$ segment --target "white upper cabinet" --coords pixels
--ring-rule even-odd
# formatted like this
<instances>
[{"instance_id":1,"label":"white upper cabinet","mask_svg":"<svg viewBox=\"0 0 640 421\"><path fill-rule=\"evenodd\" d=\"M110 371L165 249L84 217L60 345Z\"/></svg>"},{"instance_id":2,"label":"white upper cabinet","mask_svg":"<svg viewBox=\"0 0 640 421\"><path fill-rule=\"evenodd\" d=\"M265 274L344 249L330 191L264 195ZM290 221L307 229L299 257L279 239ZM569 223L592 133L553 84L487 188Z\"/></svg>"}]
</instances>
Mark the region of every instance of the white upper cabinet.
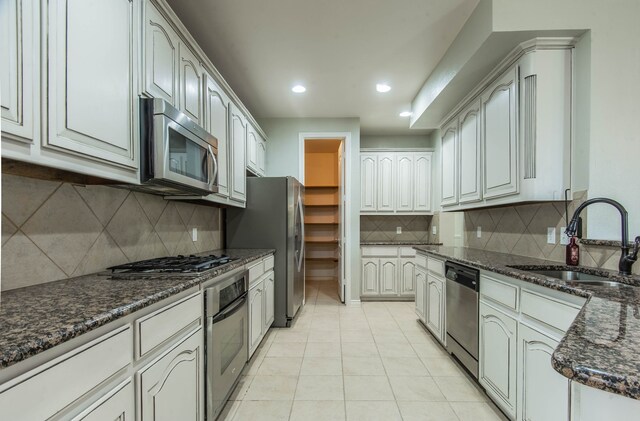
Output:
<instances>
[{"instance_id":1,"label":"white upper cabinet","mask_svg":"<svg viewBox=\"0 0 640 421\"><path fill-rule=\"evenodd\" d=\"M368 154L362 153L360 158L361 172L361 212L375 212L377 209L377 172L378 168L377 163L377 154Z\"/></svg>"},{"instance_id":2,"label":"white upper cabinet","mask_svg":"<svg viewBox=\"0 0 640 421\"><path fill-rule=\"evenodd\" d=\"M258 160L257 156L258 150L258 145L259 141L258 138L258 134L252 124L249 123L247 129L247 139L246 143L247 155L247 168L255 173L257 172Z\"/></svg>"},{"instance_id":3,"label":"white upper cabinet","mask_svg":"<svg viewBox=\"0 0 640 421\"><path fill-rule=\"evenodd\" d=\"M152 2L146 0L144 9L145 15L144 26L145 42L145 51L144 88L146 93L155 98L162 98L174 106L178 107L178 72L179 38L169 23L160 13Z\"/></svg>"},{"instance_id":4,"label":"white upper cabinet","mask_svg":"<svg viewBox=\"0 0 640 421\"><path fill-rule=\"evenodd\" d=\"M431 212L431 152L405 150L383 151L368 150L361 152L361 213L396 214L422 214Z\"/></svg>"},{"instance_id":5,"label":"white upper cabinet","mask_svg":"<svg viewBox=\"0 0 640 421\"><path fill-rule=\"evenodd\" d=\"M217 195L226 198L229 194L229 167L228 163L229 159L228 146L229 148L230 101L225 93L210 75L205 74L205 95L204 128L218 140L218 154L217 158L218 166L218 191Z\"/></svg>"},{"instance_id":6,"label":"white upper cabinet","mask_svg":"<svg viewBox=\"0 0 640 421\"><path fill-rule=\"evenodd\" d=\"M39 105L39 100L35 95L39 92L37 84L38 68L38 60L39 31L33 20L39 16L39 10L34 1L12 0L3 0L0 4L0 28L4 28L0 37L0 89L0 104L3 138L8 135L11 139L29 143L34 140L36 134L35 119L40 116L36 109Z\"/></svg>"},{"instance_id":7,"label":"white upper cabinet","mask_svg":"<svg viewBox=\"0 0 640 421\"><path fill-rule=\"evenodd\" d=\"M470 105L460 113L459 122L459 147L460 151L459 156L459 203L464 203L475 202L482 199L481 173L480 174L481 163L480 108L480 101L476 101Z\"/></svg>"},{"instance_id":8,"label":"white upper cabinet","mask_svg":"<svg viewBox=\"0 0 640 421\"><path fill-rule=\"evenodd\" d=\"M230 147L231 165L230 192L230 199L243 203L246 201L246 150L247 122L245 117L236 105L231 102L231 143Z\"/></svg>"},{"instance_id":9,"label":"white upper cabinet","mask_svg":"<svg viewBox=\"0 0 640 421\"><path fill-rule=\"evenodd\" d=\"M481 97L481 105L484 118L482 128L484 172L484 197L489 198L514 194L518 194L518 156L517 127L518 121L516 111L516 96L517 74L515 66L491 85Z\"/></svg>"},{"instance_id":10,"label":"white upper cabinet","mask_svg":"<svg viewBox=\"0 0 640 421\"><path fill-rule=\"evenodd\" d=\"M138 112L137 103L134 99L137 91L136 44L135 20L139 2L127 0L69 0L49 2L49 48L48 65L49 131L45 146L61 149L134 168L138 166L136 153L139 136L136 126Z\"/></svg>"},{"instance_id":11,"label":"white upper cabinet","mask_svg":"<svg viewBox=\"0 0 640 421\"><path fill-rule=\"evenodd\" d=\"M260 136L259 141L257 145L257 163L258 165L257 170L259 175L266 176L266 153L267 145L265 140Z\"/></svg>"},{"instance_id":12,"label":"white upper cabinet","mask_svg":"<svg viewBox=\"0 0 640 421\"><path fill-rule=\"evenodd\" d=\"M182 42L179 46L179 51L180 55L179 60L179 109L192 119L195 122L202 125L202 81L203 73L199 61L193 52Z\"/></svg>"},{"instance_id":13,"label":"white upper cabinet","mask_svg":"<svg viewBox=\"0 0 640 421\"><path fill-rule=\"evenodd\" d=\"M457 166L458 162L457 157L458 120L456 119L442 130L441 165L441 180L442 184L441 193L441 202L442 206L454 205L458 203L457 184L458 170Z\"/></svg>"}]
</instances>

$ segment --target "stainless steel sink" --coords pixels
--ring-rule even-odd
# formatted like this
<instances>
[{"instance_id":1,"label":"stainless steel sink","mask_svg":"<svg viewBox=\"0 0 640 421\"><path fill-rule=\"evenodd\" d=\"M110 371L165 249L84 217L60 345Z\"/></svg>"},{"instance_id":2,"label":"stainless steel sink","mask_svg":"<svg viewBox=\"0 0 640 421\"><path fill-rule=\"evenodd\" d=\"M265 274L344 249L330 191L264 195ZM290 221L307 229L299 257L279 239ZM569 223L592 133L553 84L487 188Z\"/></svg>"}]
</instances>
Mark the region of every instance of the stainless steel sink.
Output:
<instances>
[{"instance_id":1,"label":"stainless steel sink","mask_svg":"<svg viewBox=\"0 0 640 421\"><path fill-rule=\"evenodd\" d=\"M591 285L598 286L617 286L621 284L619 282L613 281L606 277L576 271L560 270L545 270L531 269L526 271L556 279L564 280L570 283Z\"/></svg>"}]
</instances>

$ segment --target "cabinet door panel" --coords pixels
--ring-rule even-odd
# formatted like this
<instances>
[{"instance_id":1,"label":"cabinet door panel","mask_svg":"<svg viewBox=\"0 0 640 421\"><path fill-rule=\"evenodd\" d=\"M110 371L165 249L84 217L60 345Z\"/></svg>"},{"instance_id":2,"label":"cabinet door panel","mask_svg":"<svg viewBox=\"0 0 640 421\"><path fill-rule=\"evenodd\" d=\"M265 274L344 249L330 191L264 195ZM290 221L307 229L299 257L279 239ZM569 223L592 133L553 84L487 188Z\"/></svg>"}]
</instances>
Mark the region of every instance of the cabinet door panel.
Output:
<instances>
[{"instance_id":1,"label":"cabinet door panel","mask_svg":"<svg viewBox=\"0 0 640 421\"><path fill-rule=\"evenodd\" d=\"M266 174L266 143L263 139L259 139L258 146L257 156L258 166L258 171L259 175L265 176Z\"/></svg>"},{"instance_id":2,"label":"cabinet door panel","mask_svg":"<svg viewBox=\"0 0 640 421\"><path fill-rule=\"evenodd\" d=\"M265 313L264 334L268 330L274 320L274 273L272 270L271 273L266 277L264 285L264 313Z\"/></svg>"},{"instance_id":3,"label":"cabinet door panel","mask_svg":"<svg viewBox=\"0 0 640 421\"><path fill-rule=\"evenodd\" d=\"M414 159L413 155L397 155L397 161L396 194L396 203L395 210L399 212L409 212L413 211L414 182L418 184L418 180L414 180Z\"/></svg>"},{"instance_id":4,"label":"cabinet door panel","mask_svg":"<svg viewBox=\"0 0 640 421\"><path fill-rule=\"evenodd\" d=\"M393 258L392 260L380 259L380 291L381 295L397 295L398 291L397 283L398 279L398 272L397 259Z\"/></svg>"},{"instance_id":5,"label":"cabinet door panel","mask_svg":"<svg viewBox=\"0 0 640 421\"><path fill-rule=\"evenodd\" d=\"M259 344L262 337L263 329L263 292L264 286L263 282L260 282L249 291L249 323L250 327L249 332L250 336L249 340L250 352L252 353Z\"/></svg>"},{"instance_id":6,"label":"cabinet door panel","mask_svg":"<svg viewBox=\"0 0 640 421\"><path fill-rule=\"evenodd\" d=\"M511 416L515 416L516 400L516 345L517 323L515 319L480 301L479 364L479 381L502 408Z\"/></svg>"},{"instance_id":7,"label":"cabinet door panel","mask_svg":"<svg viewBox=\"0 0 640 421\"><path fill-rule=\"evenodd\" d=\"M518 193L517 148L516 80L516 70L514 69L507 73L489 88L482 96L482 134L484 166L484 198L498 197Z\"/></svg>"},{"instance_id":8,"label":"cabinet door panel","mask_svg":"<svg viewBox=\"0 0 640 421\"><path fill-rule=\"evenodd\" d=\"M366 212L375 212L377 208L377 156L374 154L361 154L361 211Z\"/></svg>"},{"instance_id":9,"label":"cabinet door panel","mask_svg":"<svg viewBox=\"0 0 640 421\"><path fill-rule=\"evenodd\" d=\"M232 102L231 107L231 123L232 143L230 148L231 154L231 161L232 165L231 170L232 177L230 182L231 188L231 192L230 197L243 202L246 200L246 138L247 124L243 115L237 107Z\"/></svg>"},{"instance_id":10,"label":"cabinet door panel","mask_svg":"<svg viewBox=\"0 0 640 421\"><path fill-rule=\"evenodd\" d=\"M146 17L145 22L145 89L148 94L156 98L162 98L176 107L178 100L177 90L178 84L178 37L170 25L150 1L145 1L145 8Z\"/></svg>"},{"instance_id":11,"label":"cabinet door panel","mask_svg":"<svg viewBox=\"0 0 640 421\"><path fill-rule=\"evenodd\" d=\"M198 420L203 420L203 405L204 401L203 378L204 369L203 364L203 338L202 330L198 329L186 340L159 359L153 362L141 371L139 385L141 397L141 421Z\"/></svg>"},{"instance_id":12,"label":"cabinet door panel","mask_svg":"<svg viewBox=\"0 0 640 421\"><path fill-rule=\"evenodd\" d=\"M431 275L427 275L426 307L425 316L427 326L442 343L444 339L442 334L444 325L443 323L444 309L443 281L440 280Z\"/></svg>"},{"instance_id":13,"label":"cabinet door panel","mask_svg":"<svg viewBox=\"0 0 640 421\"><path fill-rule=\"evenodd\" d=\"M179 63L180 89L180 109L196 123L201 124L202 116L202 99L201 95L202 77L202 72L199 61L187 46L181 43L179 47L180 56Z\"/></svg>"},{"instance_id":14,"label":"cabinet door panel","mask_svg":"<svg viewBox=\"0 0 640 421\"><path fill-rule=\"evenodd\" d=\"M558 342L520 323L518 356L520 365L519 372L520 379L518 397L518 410L520 414L519 419L530 421L541 421L565 418L569 409L569 395L568 390L569 380L554 370L551 365L551 356L557 346Z\"/></svg>"},{"instance_id":15,"label":"cabinet door panel","mask_svg":"<svg viewBox=\"0 0 640 421\"><path fill-rule=\"evenodd\" d=\"M432 185L431 172L431 154L416 154L414 162L414 171L413 175L414 179L413 198L413 211L418 212L427 212L431 211L431 189Z\"/></svg>"},{"instance_id":16,"label":"cabinet door panel","mask_svg":"<svg viewBox=\"0 0 640 421\"><path fill-rule=\"evenodd\" d=\"M441 204L444 206L449 205L454 205L458 203L457 184L457 177L458 173L457 162L457 120L443 129L442 142L442 147L441 178L442 186L441 190L442 198Z\"/></svg>"},{"instance_id":17,"label":"cabinet door panel","mask_svg":"<svg viewBox=\"0 0 640 421\"><path fill-rule=\"evenodd\" d=\"M395 204L394 201L395 179L396 175L395 174L395 156L392 154L381 154L378 158L377 200L377 212L393 212Z\"/></svg>"},{"instance_id":18,"label":"cabinet door panel","mask_svg":"<svg viewBox=\"0 0 640 421\"><path fill-rule=\"evenodd\" d=\"M379 282L379 259L374 259L362 258L362 273L361 277L362 283L362 295L378 295L380 291Z\"/></svg>"},{"instance_id":19,"label":"cabinet door panel","mask_svg":"<svg viewBox=\"0 0 640 421\"><path fill-rule=\"evenodd\" d=\"M415 309L416 313L421 321L426 322L425 314L426 286L426 280L427 276L425 271L419 268L416 268L415 273Z\"/></svg>"},{"instance_id":20,"label":"cabinet door panel","mask_svg":"<svg viewBox=\"0 0 640 421\"><path fill-rule=\"evenodd\" d=\"M257 133L254 128L250 123L247 126L247 167L254 172L257 172L257 161L258 137Z\"/></svg>"},{"instance_id":21,"label":"cabinet door panel","mask_svg":"<svg viewBox=\"0 0 640 421\"><path fill-rule=\"evenodd\" d=\"M400 294L410 296L415 293L415 264L413 259L400 259L401 266L400 271L401 276L400 279Z\"/></svg>"},{"instance_id":22,"label":"cabinet door panel","mask_svg":"<svg viewBox=\"0 0 640 421\"><path fill-rule=\"evenodd\" d=\"M229 107L230 101L226 95L210 75L206 75L205 104L205 128L218 140L218 194L224 197L228 197L229 193L229 184L228 180L229 176L228 155L229 131Z\"/></svg>"},{"instance_id":23,"label":"cabinet door panel","mask_svg":"<svg viewBox=\"0 0 640 421\"><path fill-rule=\"evenodd\" d=\"M134 60L134 11L138 2L126 0L69 0L51 3L49 11L50 30L49 35L49 129L48 145L66 149L74 152L133 167L138 167L134 155L134 143L137 138L134 128L134 88L136 84Z\"/></svg>"},{"instance_id":24,"label":"cabinet door panel","mask_svg":"<svg viewBox=\"0 0 640 421\"><path fill-rule=\"evenodd\" d=\"M459 160L459 203L466 203L478 201L482 199L482 193L480 179L481 148L480 139L480 104L478 100L460 113L459 138L460 155Z\"/></svg>"},{"instance_id":25,"label":"cabinet door panel","mask_svg":"<svg viewBox=\"0 0 640 421\"><path fill-rule=\"evenodd\" d=\"M72 419L72 421L102 421L100 420L126 421L135 419L135 392L132 379L128 379L125 383L119 385L98 401L96 402L80 414Z\"/></svg>"}]
</instances>

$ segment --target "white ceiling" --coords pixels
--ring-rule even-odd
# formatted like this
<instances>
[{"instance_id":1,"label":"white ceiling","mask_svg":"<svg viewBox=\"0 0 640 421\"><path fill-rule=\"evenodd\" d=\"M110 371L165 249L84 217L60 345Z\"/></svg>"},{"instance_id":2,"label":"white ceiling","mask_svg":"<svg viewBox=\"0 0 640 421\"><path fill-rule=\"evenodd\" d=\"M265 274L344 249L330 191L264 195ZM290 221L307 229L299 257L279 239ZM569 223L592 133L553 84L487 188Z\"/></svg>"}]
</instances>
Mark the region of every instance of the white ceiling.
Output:
<instances>
[{"instance_id":1,"label":"white ceiling","mask_svg":"<svg viewBox=\"0 0 640 421\"><path fill-rule=\"evenodd\" d=\"M255 117L360 117L362 134L418 134L416 130L408 129L409 119L397 116L401 111L409 110L411 101L445 52L477 4L478 0L190 0L168 0L174 10L237 94ZM384 95L375 91L375 84L382 81L389 83L393 89ZM289 88L298 83L305 85L308 92L294 95Z\"/></svg>"}]
</instances>

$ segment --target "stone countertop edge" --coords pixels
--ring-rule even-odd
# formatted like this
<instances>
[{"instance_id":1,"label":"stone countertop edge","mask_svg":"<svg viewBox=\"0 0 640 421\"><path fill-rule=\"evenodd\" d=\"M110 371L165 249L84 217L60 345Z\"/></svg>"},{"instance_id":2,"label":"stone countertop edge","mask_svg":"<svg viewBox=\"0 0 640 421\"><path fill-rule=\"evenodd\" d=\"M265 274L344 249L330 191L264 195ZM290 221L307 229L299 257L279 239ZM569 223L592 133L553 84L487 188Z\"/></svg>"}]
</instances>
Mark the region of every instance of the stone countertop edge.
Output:
<instances>
[{"instance_id":1,"label":"stone countertop edge","mask_svg":"<svg viewBox=\"0 0 640 421\"><path fill-rule=\"evenodd\" d=\"M553 353L551 360L552 367L562 375L578 383L638 400L640 396L640 319L636 314L640 305L640 276L622 276L609 270L587 267L580 267L584 272L607 276L614 280L625 284L618 287L573 286L562 280L557 280L510 267L519 265L521 269L534 269L555 268L574 269L557 262L508 254L466 248L415 246L416 250L472 267L497 273L527 282L586 298L585 303ZM612 314L619 322L615 338L611 339L612 325Z\"/></svg>"},{"instance_id":2,"label":"stone countertop edge","mask_svg":"<svg viewBox=\"0 0 640 421\"><path fill-rule=\"evenodd\" d=\"M137 278L112 280L105 272L66 279L2 292L0 306L0 370L10 366L83 334L130 314L273 253L274 249L222 249L197 254L225 254L239 259L213 270L205 275L180 279L169 277L148 276Z\"/></svg>"},{"instance_id":3,"label":"stone countertop edge","mask_svg":"<svg viewBox=\"0 0 640 421\"><path fill-rule=\"evenodd\" d=\"M361 241L360 244L361 246L366 245L396 245L417 246L439 246L443 243L426 242L414 241Z\"/></svg>"}]
</instances>

